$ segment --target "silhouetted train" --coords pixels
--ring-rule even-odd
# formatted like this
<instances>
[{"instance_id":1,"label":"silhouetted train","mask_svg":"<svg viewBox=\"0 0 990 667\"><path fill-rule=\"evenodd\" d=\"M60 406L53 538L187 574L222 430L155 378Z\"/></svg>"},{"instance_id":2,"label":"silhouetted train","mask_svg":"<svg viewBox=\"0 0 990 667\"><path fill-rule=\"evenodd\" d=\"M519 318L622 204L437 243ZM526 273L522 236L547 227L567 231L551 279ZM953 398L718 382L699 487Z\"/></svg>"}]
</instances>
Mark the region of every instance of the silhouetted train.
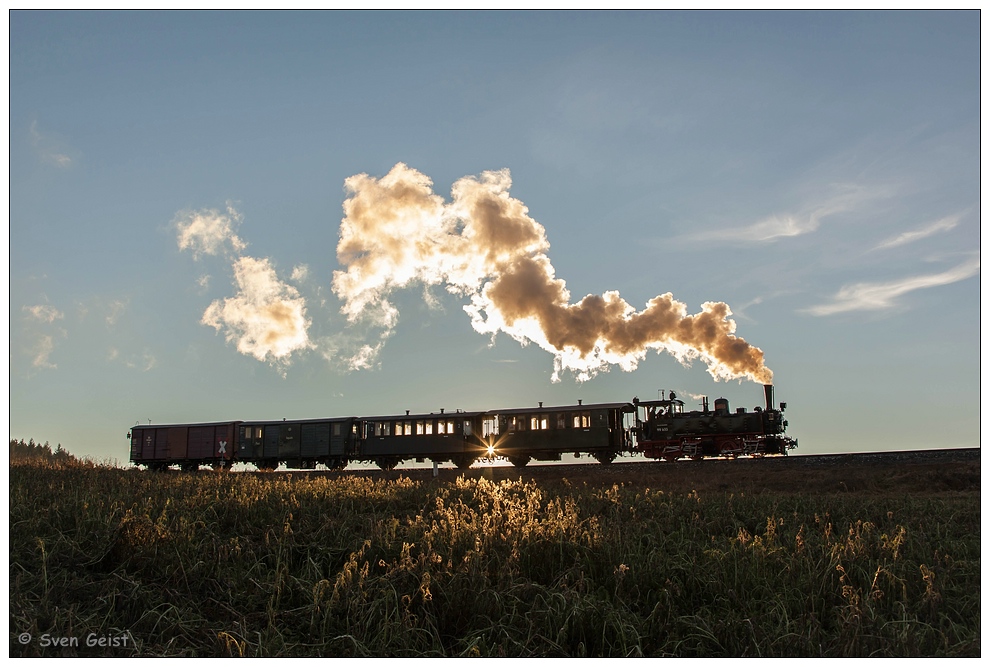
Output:
<instances>
[{"instance_id":1,"label":"silhouetted train","mask_svg":"<svg viewBox=\"0 0 990 667\"><path fill-rule=\"evenodd\" d=\"M219 469L240 462L253 464L262 470L272 470L282 464L290 468L313 469L320 463L331 469L342 469L351 461L371 462L388 471L404 460L451 462L464 469L481 459L503 458L522 468L530 461L560 461L563 454L589 455L602 463L611 463L618 455L638 453L653 459L665 459L784 455L798 443L784 434L788 423L782 418L786 404L773 408L773 385L764 385L767 408L730 412L727 399L717 398L711 411L705 397L702 410L685 412L683 402L672 393L660 400L578 405L465 412L461 411L418 414L270 421L242 421L163 425L134 425L128 434L131 445L130 461L159 471L175 465L191 471L205 464Z\"/></svg>"}]
</instances>

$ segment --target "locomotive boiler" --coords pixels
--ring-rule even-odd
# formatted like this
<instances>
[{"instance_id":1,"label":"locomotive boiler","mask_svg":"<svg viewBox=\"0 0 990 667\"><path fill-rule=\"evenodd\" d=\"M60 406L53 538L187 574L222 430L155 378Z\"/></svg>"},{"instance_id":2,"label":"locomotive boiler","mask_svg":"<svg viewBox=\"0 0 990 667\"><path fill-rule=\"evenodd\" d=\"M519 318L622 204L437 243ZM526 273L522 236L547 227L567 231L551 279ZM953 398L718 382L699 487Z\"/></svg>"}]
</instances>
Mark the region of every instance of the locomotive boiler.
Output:
<instances>
[{"instance_id":1,"label":"locomotive boiler","mask_svg":"<svg viewBox=\"0 0 990 667\"><path fill-rule=\"evenodd\" d=\"M728 399L717 398L710 409L707 397L703 397L702 410L685 411L683 403L672 390L667 398L651 401L633 400L637 415L635 429L638 451L648 458L672 461L684 457L699 460L708 457L723 457L734 458L742 455L759 456L770 454L785 455L797 446L797 441L784 435L788 422L782 417L787 403L781 403L775 409L773 385L766 384L764 388L765 408L757 407L751 412L741 407L731 412Z\"/></svg>"}]
</instances>

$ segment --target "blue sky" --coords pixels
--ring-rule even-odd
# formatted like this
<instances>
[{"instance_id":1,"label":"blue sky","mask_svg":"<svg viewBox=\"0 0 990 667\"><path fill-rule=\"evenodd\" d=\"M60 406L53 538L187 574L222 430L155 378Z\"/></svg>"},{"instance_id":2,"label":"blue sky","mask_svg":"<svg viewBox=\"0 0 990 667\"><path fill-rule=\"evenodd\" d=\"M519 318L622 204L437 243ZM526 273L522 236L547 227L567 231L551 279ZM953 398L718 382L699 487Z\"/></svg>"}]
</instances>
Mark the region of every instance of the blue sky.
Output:
<instances>
[{"instance_id":1,"label":"blue sky","mask_svg":"<svg viewBox=\"0 0 990 667\"><path fill-rule=\"evenodd\" d=\"M565 283L570 305L615 291L637 313L668 291L693 316L709 301L728 304L737 335L762 352L803 453L979 445L980 265L980 13L918 13L124 13L12 12L10 21L10 437L60 443L76 454L125 460L127 430L132 424L413 412L625 400L663 390L728 398L733 406L759 406L763 390L750 379L715 380L703 355L687 367L667 351L646 348L624 369L599 355L591 373L555 367L555 354L536 337L495 325L491 300L471 319L493 267L453 270L449 229L406 275L405 228L395 228L382 292L346 291L334 276L357 272L355 257L338 258L338 242L357 219L344 208L400 172L415 181L441 217L459 209L453 188L475 187L508 204L536 235L524 254ZM365 229L361 257L373 257L378 229Z\"/></svg>"}]
</instances>

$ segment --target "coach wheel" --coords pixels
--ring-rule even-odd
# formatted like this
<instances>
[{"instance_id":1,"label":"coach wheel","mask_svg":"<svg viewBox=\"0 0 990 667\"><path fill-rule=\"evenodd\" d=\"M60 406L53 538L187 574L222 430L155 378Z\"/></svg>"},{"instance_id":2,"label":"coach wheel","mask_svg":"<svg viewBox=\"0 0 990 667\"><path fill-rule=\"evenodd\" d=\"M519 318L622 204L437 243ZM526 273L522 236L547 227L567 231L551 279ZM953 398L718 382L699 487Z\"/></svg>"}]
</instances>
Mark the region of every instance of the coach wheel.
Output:
<instances>
[{"instance_id":1,"label":"coach wheel","mask_svg":"<svg viewBox=\"0 0 990 667\"><path fill-rule=\"evenodd\" d=\"M182 463L180 467L183 472L189 472L198 471L200 465L196 463L186 462L187 463Z\"/></svg>"},{"instance_id":2,"label":"coach wheel","mask_svg":"<svg viewBox=\"0 0 990 667\"><path fill-rule=\"evenodd\" d=\"M526 455L521 455L519 456L509 456L508 459L510 463L514 466L518 468L522 468L526 466L530 460L530 456Z\"/></svg>"},{"instance_id":3,"label":"coach wheel","mask_svg":"<svg viewBox=\"0 0 990 667\"><path fill-rule=\"evenodd\" d=\"M327 465L328 468L335 471L342 470L347 466L348 462L346 458L335 457L330 459Z\"/></svg>"},{"instance_id":4,"label":"coach wheel","mask_svg":"<svg viewBox=\"0 0 990 667\"><path fill-rule=\"evenodd\" d=\"M399 463L399 459L394 457L378 457L375 462L377 466L381 469L385 471L389 471L394 469Z\"/></svg>"},{"instance_id":5,"label":"coach wheel","mask_svg":"<svg viewBox=\"0 0 990 667\"><path fill-rule=\"evenodd\" d=\"M607 465L613 462L617 456L615 452L604 451L606 452L597 452L593 453L593 457L601 464Z\"/></svg>"}]
</instances>

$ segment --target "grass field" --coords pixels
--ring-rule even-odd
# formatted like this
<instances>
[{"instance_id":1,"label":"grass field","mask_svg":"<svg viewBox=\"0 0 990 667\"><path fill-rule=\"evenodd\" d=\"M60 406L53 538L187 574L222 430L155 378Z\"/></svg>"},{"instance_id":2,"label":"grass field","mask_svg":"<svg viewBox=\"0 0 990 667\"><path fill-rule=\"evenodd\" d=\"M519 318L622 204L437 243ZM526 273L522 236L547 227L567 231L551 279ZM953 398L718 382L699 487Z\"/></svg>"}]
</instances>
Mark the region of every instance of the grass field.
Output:
<instances>
[{"instance_id":1,"label":"grass field","mask_svg":"<svg viewBox=\"0 0 990 667\"><path fill-rule=\"evenodd\" d=\"M145 472L86 465L12 464L10 471L10 655L318 656L980 656L980 481L978 460L967 465L803 472L721 463L661 468L665 473L625 475L622 465L594 466L594 475L585 478L504 472L505 480L479 470L433 477L405 473L349 475Z\"/></svg>"}]
</instances>

